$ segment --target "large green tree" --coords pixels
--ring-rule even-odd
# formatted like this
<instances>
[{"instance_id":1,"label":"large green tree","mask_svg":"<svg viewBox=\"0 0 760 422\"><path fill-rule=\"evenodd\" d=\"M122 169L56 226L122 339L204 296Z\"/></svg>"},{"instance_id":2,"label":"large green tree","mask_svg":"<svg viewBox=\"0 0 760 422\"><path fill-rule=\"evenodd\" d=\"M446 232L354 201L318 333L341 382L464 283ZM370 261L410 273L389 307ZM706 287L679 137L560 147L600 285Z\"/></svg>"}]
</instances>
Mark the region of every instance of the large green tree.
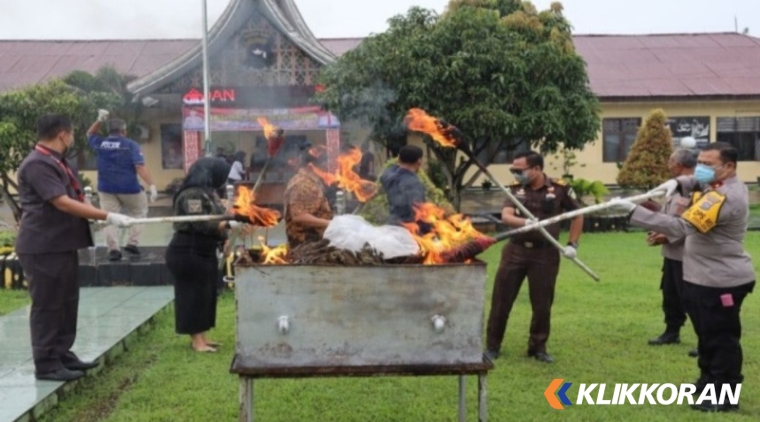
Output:
<instances>
[{"instance_id":1,"label":"large green tree","mask_svg":"<svg viewBox=\"0 0 760 422\"><path fill-rule=\"evenodd\" d=\"M97 115L97 108L113 108L122 102L118 96L108 92L87 92L69 85L59 80L52 80L50 82L0 94L0 178L2 185L0 192L5 200L11 207L17 220L20 216L17 204L12 199L10 191L17 188L13 175L25 157L33 147L37 139L36 128L36 120L40 115L48 113L58 113L66 115L72 119L75 128L76 150L86 145L85 130Z\"/></svg>"},{"instance_id":2,"label":"large green tree","mask_svg":"<svg viewBox=\"0 0 760 422\"><path fill-rule=\"evenodd\" d=\"M575 52L569 23L563 15L561 3L553 3L550 10L538 12L531 3L514 0L452 0L443 16L421 8L411 8L407 14L390 18L388 31L366 38L362 44L322 70L319 81L324 87L315 100L345 120L358 120L372 129L371 138L390 147L403 144L408 133L402 121L409 108L418 107L459 127L471 149L488 164L499 150L514 149L525 139L534 148L546 153L556 151L560 146L577 150L596 137L600 123L598 101L590 90L584 60ZM456 151L433 146L434 156L442 163L449 183L452 201L457 208L466 172L473 164L471 160L458 160Z\"/></svg>"}]
</instances>

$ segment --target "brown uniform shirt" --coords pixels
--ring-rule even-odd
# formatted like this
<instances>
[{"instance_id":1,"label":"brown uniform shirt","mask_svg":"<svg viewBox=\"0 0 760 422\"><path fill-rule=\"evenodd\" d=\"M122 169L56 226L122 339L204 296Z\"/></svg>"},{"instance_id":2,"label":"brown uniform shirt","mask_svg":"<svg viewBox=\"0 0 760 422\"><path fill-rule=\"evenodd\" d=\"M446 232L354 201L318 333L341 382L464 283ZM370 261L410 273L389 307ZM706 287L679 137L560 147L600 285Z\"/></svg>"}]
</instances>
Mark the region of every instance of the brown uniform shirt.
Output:
<instances>
[{"instance_id":1,"label":"brown uniform shirt","mask_svg":"<svg viewBox=\"0 0 760 422\"><path fill-rule=\"evenodd\" d=\"M289 181L284 194L284 208L286 231L289 247L294 248L303 243L322 240L324 228L309 227L293 222L293 214L308 213L318 218L331 219L333 215L323 189L323 184L320 178L309 170L302 168Z\"/></svg>"},{"instance_id":2,"label":"brown uniform shirt","mask_svg":"<svg viewBox=\"0 0 760 422\"><path fill-rule=\"evenodd\" d=\"M34 149L23 161L18 172L19 198L22 214L18 236L15 247L16 252L20 254L38 254L68 252L93 246L93 242L88 221L59 210L49 201L64 194L78 201L78 195L64 166L68 167L76 178L77 169L67 162L61 154L51 150L46 154Z\"/></svg>"},{"instance_id":3,"label":"brown uniform shirt","mask_svg":"<svg viewBox=\"0 0 760 422\"><path fill-rule=\"evenodd\" d=\"M563 180L553 180L544 174L545 183L537 189L533 189L528 186L524 187L519 184L514 184L509 187L512 193L537 219L542 220L579 208L571 187ZM542 243L547 241L538 229L514 236L511 241L520 242L529 242ZM561 227L560 222L544 227L554 238L558 238ZM528 218L508 199L504 203L504 208L514 208L516 217Z\"/></svg>"}]
</instances>

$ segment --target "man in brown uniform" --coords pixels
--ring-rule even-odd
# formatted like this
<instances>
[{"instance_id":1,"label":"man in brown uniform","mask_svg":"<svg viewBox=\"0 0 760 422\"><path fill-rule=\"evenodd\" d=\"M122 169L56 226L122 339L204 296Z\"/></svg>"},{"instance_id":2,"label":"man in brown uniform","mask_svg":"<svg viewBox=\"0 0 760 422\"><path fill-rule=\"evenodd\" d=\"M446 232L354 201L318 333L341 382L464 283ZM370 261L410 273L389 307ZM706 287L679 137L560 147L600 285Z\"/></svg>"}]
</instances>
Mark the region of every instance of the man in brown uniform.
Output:
<instances>
[{"instance_id":1,"label":"man in brown uniform","mask_svg":"<svg viewBox=\"0 0 760 422\"><path fill-rule=\"evenodd\" d=\"M324 191L324 185L320 177L313 172L309 163L322 168L325 163L325 153L317 157L309 152L310 144L301 145L302 154L301 167L288 183L284 195L284 216L289 249L292 249L304 243L321 240L325 230L333 216L329 203Z\"/></svg>"},{"instance_id":2,"label":"man in brown uniform","mask_svg":"<svg viewBox=\"0 0 760 422\"><path fill-rule=\"evenodd\" d=\"M742 247L747 228L749 212L749 198L747 186L736 177L738 153L734 147L724 142L708 144L700 153L694 176L680 177L665 183L654 190L664 190L669 196L678 191L685 196L697 191L698 196L680 217L651 212L623 199L616 199L620 208L631 211L631 224L665 234L670 240L685 237L683 261L684 294L687 304L687 312L693 323L698 339L698 364L701 375L696 382L697 396L709 385L713 385L719 397L724 386L736 393L736 386L743 382L740 311L744 299L754 288L756 276L751 258ZM706 401L691 407L704 411L721 411L736 410L739 406Z\"/></svg>"},{"instance_id":3,"label":"man in brown uniform","mask_svg":"<svg viewBox=\"0 0 760 422\"><path fill-rule=\"evenodd\" d=\"M74 131L70 119L60 115L44 115L38 121L39 142L23 161L18 172L19 197L22 210L19 232L15 247L27 279L31 298L30 331L36 378L42 380L67 381L76 379L84 375L82 371L97 366L98 362L83 362L70 350L75 342L79 293L77 276L78 262L77 250L94 245L87 219L104 220L113 225L127 226L132 218L114 213L107 213L84 202L84 195L74 169L64 157L74 142Z\"/></svg>"},{"instance_id":4,"label":"man in brown uniform","mask_svg":"<svg viewBox=\"0 0 760 422\"><path fill-rule=\"evenodd\" d=\"M532 309L528 355L542 362L551 363L554 359L545 351L550 329L550 314L559 267L560 252L536 230L527 233L513 237L503 249L500 265L495 278L491 309L487 326L486 356L492 360L498 358L509 315L523 281L527 275ZM510 170L519 182L511 186L512 192L535 217L542 220L578 208L571 188L563 180L551 180L543 171L543 157L536 152L528 151L516 155ZM531 223L530 219L522 215L515 205L507 200L502 212L502 221L509 226L519 227ZM568 245L563 254L569 258L575 257L584 217L578 215L571 223ZM554 238L558 238L560 227L558 223L545 228Z\"/></svg>"}]
</instances>

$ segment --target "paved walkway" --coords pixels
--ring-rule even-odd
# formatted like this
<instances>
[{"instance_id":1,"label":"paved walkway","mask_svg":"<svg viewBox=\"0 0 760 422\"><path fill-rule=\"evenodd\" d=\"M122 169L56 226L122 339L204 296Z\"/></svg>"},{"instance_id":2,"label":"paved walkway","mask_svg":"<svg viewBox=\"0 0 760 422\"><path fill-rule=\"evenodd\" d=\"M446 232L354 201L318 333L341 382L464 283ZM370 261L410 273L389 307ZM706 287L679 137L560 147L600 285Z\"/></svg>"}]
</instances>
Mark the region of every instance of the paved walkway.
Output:
<instances>
[{"instance_id":1,"label":"paved walkway","mask_svg":"<svg viewBox=\"0 0 760 422\"><path fill-rule=\"evenodd\" d=\"M128 287L82 288L79 309L78 332L73 351L84 360L100 360L102 365L106 359L121 351L127 337L137 334L139 328L150 322L158 312L166 308L173 299L173 288L169 286L155 287ZM58 402L58 395L69 383L50 381L38 381L33 377L34 370L31 353L28 313L29 306L0 317L0 364L0 422L8 422L32 420Z\"/></svg>"}]
</instances>

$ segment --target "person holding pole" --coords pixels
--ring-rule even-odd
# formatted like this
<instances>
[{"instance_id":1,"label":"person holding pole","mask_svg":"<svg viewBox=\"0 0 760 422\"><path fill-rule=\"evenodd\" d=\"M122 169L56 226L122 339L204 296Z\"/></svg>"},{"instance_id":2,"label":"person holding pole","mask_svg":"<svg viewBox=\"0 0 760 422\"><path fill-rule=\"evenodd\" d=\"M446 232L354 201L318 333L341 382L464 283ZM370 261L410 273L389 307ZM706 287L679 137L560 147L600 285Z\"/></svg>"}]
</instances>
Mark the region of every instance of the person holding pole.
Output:
<instances>
[{"instance_id":1,"label":"person holding pole","mask_svg":"<svg viewBox=\"0 0 760 422\"><path fill-rule=\"evenodd\" d=\"M699 154L694 175L677 177L660 185L653 191L664 191L668 197L677 192L685 196L695 195L689 208L680 217L651 212L625 199L615 198L617 208L630 212L630 224L665 234L670 240L685 237L683 260L683 291L687 305L686 310L693 323L698 339L698 366L701 374L695 383L697 396L709 385L713 385L717 393L727 387L734 391L743 382L740 311L745 298L754 289L756 276L751 258L744 249L743 244L748 225L749 211L749 196L747 186L737 178L738 150L730 144L718 142L708 144ZM739 405L704 401L691 407L703 411L735 411Z\"/></svg>"},{"instance_id":2,"label":"person holding pole","mask_svg":"<svg viewBox=\"0 0 760 422\"><path fill-rule=\"evenodd\" d=\"M76 340L79 294L78 275L78 250L94 245L88 219L99 220L121 227L130 225L131 218L117 213L109 213L89 205L77 176L77 170L66 160L66 154L74 144L74 129L70 118L61 115L49 114L40 117L37 122L38 143L22 162L17 174L19 198L22 214L15 249L29 284L31 306L29 318L35 377L40 380L70 381L84 376L84 371L98 366L98 362L83 362L71 349Z\"/></svg>"},{"instance_id":3,"label":"person holding pole","mask_svg":"<svg viewBox=\"0 0 760 422\"><path fill-rule=\"evenodd\" d=\"M491 308L487 324L486 357L492 360L499 357L501 345L505 334L508 318L523 281L527 276L533 314L531 324L527 355L548 364L555 360L545 351L550 329L550 315L559 267L560 252L536 230L512 237L503 249L501 261L495 277ZM516 154L510 171L518 181L510 188L515 197L538 219L550 218L567 211L579 209L573 190L564 181L551 179L543 172L544 161L541 155L532 150ZM502 222L513 227L521 227L535 222L520 213L519 209L510 201L506 201L502 213ZM579 215L571 221L568 244L562 253L567 258L575 258L583 225L583 217ZM545 228L557 240L560 228L558 223Z\"/></svg>"}]
</instances>

